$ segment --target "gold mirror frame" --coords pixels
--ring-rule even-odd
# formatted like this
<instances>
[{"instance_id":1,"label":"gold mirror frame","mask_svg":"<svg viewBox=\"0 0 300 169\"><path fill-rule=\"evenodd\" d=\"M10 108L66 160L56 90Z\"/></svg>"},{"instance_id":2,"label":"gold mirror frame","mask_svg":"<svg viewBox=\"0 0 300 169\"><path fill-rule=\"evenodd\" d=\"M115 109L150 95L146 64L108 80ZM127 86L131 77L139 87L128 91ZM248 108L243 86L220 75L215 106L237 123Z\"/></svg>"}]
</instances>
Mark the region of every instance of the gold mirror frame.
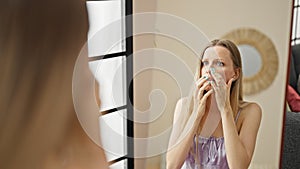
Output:
<instances>
[{"instance_id":1,"label":"gold mirror frame","mask_svg":"<svg viewBox=\"0 0 300 169\"><path fill-rule=\"evenodd\" d=\"M255 48L259 52L261 57L262 63L260 70L255 74L251 76L247 77L243 77L243 91L245 95L251 95L259 92L265 89L271 85L275 78L277 74L278 70L278 55L275 47L273 43L266 35L262 33L257 30L250 28L240 28L232 31L224 35L222 38L231 40L237 45L249 45Z\"/></svg>"}]
</instances>

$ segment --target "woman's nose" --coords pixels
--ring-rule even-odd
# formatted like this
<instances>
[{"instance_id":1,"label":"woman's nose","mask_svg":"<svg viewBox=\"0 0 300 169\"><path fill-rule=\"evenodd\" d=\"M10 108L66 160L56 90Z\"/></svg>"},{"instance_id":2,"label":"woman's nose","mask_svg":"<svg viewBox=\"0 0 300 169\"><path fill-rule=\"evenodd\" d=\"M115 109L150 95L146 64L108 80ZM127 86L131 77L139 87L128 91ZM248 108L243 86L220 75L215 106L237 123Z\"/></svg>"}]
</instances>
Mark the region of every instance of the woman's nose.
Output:
<instances>
[{"instance_id":1,"label":"woman's nose","mask_svg":"<svg viewBox=\"0 0 300 169\"><path fill-rule=\"evenodd\" d=\"M209 74L209 68L205 68L205 73Z\"/></svg>"},{"instance_id":2,"label":"woman's nose","mask_svg":"<svg viewBox=\"0 0 300 169\"><path fill-rule=\"evenodd\" d=\"M210 64L205 67L205 72L208 73L209 73L213 70L215 70L214 66Z\"/></svg>"}]
</instances>

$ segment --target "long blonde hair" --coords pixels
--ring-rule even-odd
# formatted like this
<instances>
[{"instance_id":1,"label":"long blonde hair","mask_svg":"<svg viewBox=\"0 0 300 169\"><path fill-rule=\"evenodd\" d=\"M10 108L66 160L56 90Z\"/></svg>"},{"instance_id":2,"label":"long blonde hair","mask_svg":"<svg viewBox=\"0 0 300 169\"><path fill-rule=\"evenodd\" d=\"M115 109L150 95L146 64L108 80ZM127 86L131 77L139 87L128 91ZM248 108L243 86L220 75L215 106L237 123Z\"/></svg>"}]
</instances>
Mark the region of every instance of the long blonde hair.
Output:
<instances>
[{"instance_id":1,"label":"long blonde hair","mask_svg":"<svg viewBox=\"0 0 300 169\"><path fill-rule=\"evenodd\" d=\"M90 165L97 163L97 168L108 168L106 164L102 165L100 161L104 161L102 151L87 137L76 118L72 98L72 75L76 59L81 48L86 41L88 28L87 15L85 5L85 1L77 0L68 0L64 1L54 0L46 0L42 2L37 0L17 1L4 0L0 2L1 13L0 18L0 124L0 168L7 169L23 169L68 168L76 162L76 168L95 168ZM89 153L89 158L85 157Z\"/></svg>"},{"instance_id":2,"label":"long blonde hair","mask_svg":"<svg viewBox=\"0 0 300 169\"><path fill-rule=\"evenodd\" d=\"M239 51L237 47L232 41L228 40L215 39L210 42L203 50L200 57L196 71L195 76L195 81L197 81L201 76L201 59L208 48L216 46L221 46L226 48L230 53L231 59L233 62L234 68L240 70L239 75L237 79L233 82L231 87L230 102L233 112L233 116L236 116L237 113L239 108L243 102L242 83L243 74L242 71L242 67L241 56ZM192 93L189 97L190 105L188 110L190 115L192 113L194 105L193 95Z\"/></svg>"}]
</instances>

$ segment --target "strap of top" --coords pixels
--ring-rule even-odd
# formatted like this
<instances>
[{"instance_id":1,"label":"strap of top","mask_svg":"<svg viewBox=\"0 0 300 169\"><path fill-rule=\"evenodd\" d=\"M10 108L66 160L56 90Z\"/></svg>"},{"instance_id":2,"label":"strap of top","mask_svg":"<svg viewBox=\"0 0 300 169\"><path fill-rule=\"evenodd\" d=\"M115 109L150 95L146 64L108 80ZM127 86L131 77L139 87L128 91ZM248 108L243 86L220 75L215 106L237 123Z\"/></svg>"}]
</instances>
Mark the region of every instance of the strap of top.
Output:
<instances>
[{"instance_id":1,"label":"strap of top","mask_svg":"<svg viewBox=\"0 0 300 169\"><path fill-rule=\"evenodd\" d=\"M239 117L241 112L241 110L240 108L237 114L235 119L235 123L237 123Z\"/></svg>"}]
</instances>

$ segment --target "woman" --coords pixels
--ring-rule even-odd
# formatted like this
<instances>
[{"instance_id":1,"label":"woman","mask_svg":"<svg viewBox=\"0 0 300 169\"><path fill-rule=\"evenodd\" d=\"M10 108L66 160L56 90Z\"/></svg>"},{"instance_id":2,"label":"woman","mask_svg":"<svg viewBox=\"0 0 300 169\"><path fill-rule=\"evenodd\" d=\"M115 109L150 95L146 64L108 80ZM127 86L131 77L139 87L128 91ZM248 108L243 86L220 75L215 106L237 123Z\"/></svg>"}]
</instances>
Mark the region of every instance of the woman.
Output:
<instances>
[{"instance_id":1,"label":"woman","mask_svg":"<svg viewBox=\"0 0 300 169\"><path fill-rule=\"evenodd\" d=\"M261 119L261 107L257 104L243 101L242 92L242 66L240 54L235 44L228 40L213 40L204 50L196 74L196 83L191 98L183 98L178 101L174 114L173 129L170 140L169 147L171 147L167 154L167 168L171 169L180 168L196 168L219 169L227 168L236 169L246 169L250 164L255 147L256 139Z\"/></svg>"},{"instance_id":2,"label":"woman","mask_svg":"<svg viewBox=\"0 0 300 169\"><path fill-rule=\"evenodd\" d=\"M86 40L88 28L87 15L85 7L85 1L77 0L68 0L64 1L54 0L46 0L42 2L37 0L17 1L5 0L0 2L0 80L0 169L91 169L108 168L104 151L90 140L81 127L76 117L72 97L72 76L76 59Z\"/></svg>"}]
</instances>

